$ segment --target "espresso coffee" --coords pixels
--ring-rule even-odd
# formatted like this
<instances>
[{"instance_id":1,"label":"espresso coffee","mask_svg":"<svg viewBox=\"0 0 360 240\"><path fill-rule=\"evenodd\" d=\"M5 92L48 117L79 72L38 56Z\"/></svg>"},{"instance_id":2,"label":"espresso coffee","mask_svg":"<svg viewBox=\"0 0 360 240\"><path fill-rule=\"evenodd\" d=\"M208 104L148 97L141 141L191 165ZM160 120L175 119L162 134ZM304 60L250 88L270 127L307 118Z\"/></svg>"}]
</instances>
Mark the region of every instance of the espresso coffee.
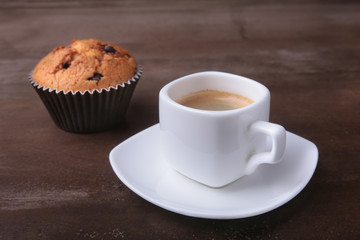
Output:
<instances>
[{"instance_id":1,"label":"espresso coffee","mask_svg":"<svg viewBox=\"0 0 360 240\"><path fill-rule=\"evenodd\" d=\"M250 99L241 95L225 92L214 90L203 90L201 91L193 92L186 95L175 101L185 106L197 109L218 111L225 110L230 110L245 107L254 102Z\"/></svg>"}]
</instances>

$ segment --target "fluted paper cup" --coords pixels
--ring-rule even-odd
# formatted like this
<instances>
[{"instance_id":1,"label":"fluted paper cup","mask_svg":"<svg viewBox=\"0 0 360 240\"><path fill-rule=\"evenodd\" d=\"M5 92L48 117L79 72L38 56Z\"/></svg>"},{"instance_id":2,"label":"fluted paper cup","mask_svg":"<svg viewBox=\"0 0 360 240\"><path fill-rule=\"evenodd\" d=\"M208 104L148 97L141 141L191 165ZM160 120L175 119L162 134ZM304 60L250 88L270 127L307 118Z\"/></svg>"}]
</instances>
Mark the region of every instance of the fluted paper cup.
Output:
<instances>
[{"instance_id":1,"label":"fluted paper cup","mask_svg":"<svg viewBox=\"0 0 360 240\"><path fill-rule=\"evenodd\" d=\"M36 91L44 104L53 120L58 127L68 132L81 133L87 133L96 132L113 128L123 120L133 93L138 82L142 74L142 70L141 66L138 66L138 70L131 79L121 84L105 89L81 92L79 91L74 92L72 91L65 92L62 90L58 90L47 88L37 83L32 77L32 71L29 76L29 81Z\"/></svg>"}]
</instances>

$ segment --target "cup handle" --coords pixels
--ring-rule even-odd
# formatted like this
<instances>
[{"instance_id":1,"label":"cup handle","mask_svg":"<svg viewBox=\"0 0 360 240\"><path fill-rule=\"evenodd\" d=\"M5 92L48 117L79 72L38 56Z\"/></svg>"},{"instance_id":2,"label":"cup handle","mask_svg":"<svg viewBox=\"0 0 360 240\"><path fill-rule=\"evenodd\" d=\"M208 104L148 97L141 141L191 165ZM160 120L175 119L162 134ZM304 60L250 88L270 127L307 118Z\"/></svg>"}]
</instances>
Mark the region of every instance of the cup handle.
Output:
<instances>
[{"instance_id":1,"label":"cup handle","mask_svg":"<svg viewBox=\"0 0 360 240\"><path fill-rule=\"evenodd\" d=\"M285 150L286 142L286 132L284 128L280 125L268 122L262 121L257 121L250 126L249 131L250 135L260 133L265 135L270 136L272 143L272 147L271 151L267 152L263 152L257 153L251 156L248 160L247 165L245 169L245 174L247 175L252 174L255 170L260 164L265 163L272 164L277 163L281 160Z\"/></svg>"}]
</instances>

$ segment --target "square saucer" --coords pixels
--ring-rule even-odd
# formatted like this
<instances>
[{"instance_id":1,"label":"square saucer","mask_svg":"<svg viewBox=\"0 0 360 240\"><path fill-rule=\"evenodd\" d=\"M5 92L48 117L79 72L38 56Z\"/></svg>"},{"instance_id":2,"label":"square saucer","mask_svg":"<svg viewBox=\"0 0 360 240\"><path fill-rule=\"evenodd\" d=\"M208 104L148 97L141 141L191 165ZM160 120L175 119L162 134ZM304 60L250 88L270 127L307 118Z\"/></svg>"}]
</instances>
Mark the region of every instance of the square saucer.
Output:
<instances>
[{"instance_id":1,"label":"square saucer","mask_svg":"<svg viewBox=\"0 0 360 240\"><path fill-rule=\"evenodd\" d=\"M111 151L109 156L111 165L118 178L130 189L144 199L164 209L188 216L212 219L233 219L249 217L268 212L284 204L300 193L310 180L316 168L318 160L318 150L315 144L290 132L286 132L287 137L286 148L282 161L275 165L263 164L251 175L243 177L232 183L222 188L211 188L194 181L182 175L168 166L165 159L160 155L159 137L160 133L159 123L131 137L118 145Z\"/></svg>"}]
</instances>

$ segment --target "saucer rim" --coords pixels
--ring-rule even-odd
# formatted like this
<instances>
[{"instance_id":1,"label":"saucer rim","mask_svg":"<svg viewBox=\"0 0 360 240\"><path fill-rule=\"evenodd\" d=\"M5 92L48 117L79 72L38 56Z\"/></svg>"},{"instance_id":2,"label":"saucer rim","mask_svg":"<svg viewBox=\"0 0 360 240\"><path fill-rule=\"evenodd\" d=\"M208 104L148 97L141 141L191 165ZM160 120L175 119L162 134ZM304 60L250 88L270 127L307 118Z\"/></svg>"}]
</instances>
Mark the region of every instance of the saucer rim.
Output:
<instances>
[{"instance_id":1,"label":"saucer rim","mask_svg":"<svg viewBox=\"0 0 360 240\"><path fill-rule=\"evenodd\" d=\"M287 193L286 197L282 197L269 206L267 207L259 207L255 210L237 212L233 210L214 210L211 212L207 209L202 209L196 208L196 210L191 210L192 207L182 208L180 205L173 202L167 204L165 199L156 198L151 194L147 194L142 191L136 185L132 184L126 176L122 174L120 170L117 170L115 154L116 149L123 147L123 145L128 144L135 138L139 138L151 131L156 131L155 127L159 129L159 122L133 135L116 146L110 151L109 158L111 167L121 182L137 195L149 202L157 206L172 212L192 217L208 219L240 219L260 215L271 211L287 203L300 193L307 185L313 176L317 166L319 154L317 146L312 142L296 134L286 131L287 134L293 135L293 137L298 138L305 142L311 147L314 152L314 158L312 161L312 168L308 170L310 174L303 178L301 186L299 186L292 191ZM196 184L202 185L200 182ZM231 182L228 186L233 184ZM183 176L185 180L187 178Z\"/></svg>"}]
</instances>

